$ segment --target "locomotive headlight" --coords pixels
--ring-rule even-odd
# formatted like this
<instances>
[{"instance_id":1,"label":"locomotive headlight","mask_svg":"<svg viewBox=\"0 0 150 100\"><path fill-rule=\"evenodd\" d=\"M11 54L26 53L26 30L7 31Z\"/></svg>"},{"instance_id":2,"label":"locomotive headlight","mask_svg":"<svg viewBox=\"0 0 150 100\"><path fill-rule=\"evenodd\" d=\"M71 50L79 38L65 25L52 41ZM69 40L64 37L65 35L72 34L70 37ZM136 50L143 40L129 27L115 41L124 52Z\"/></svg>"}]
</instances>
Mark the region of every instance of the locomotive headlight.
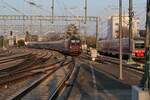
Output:
<instances>
[{"instance_id":1,"label":"locomotive headlight","mask_svg":"<svg viewBox=\"0 0 150 100\"><path fill-rule=\"evenodd\" d=\"M92 61L95 61L95 57L94 58L93 56Z\"/></svg>"}]
</instances>

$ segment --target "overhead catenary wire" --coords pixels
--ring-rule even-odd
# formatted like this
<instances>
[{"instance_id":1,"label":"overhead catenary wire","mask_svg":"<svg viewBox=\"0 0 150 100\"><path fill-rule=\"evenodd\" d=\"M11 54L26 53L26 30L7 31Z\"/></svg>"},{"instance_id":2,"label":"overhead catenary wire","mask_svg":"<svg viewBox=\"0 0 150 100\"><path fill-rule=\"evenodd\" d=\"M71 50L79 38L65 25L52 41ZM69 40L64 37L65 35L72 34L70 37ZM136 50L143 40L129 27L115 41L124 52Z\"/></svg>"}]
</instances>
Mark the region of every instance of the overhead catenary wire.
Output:
<instances>
[{"instance_id":1,"label":"overhead catenary wire","mask_svg":"<svg viewBox=\"0 0 150 100\"><path fill-rule=\"evenodd\" d=\"M25 14L10 4L4 1L5 0L0 0L7 6L4 7L9 7L10 8L16 12L20 14L25 15Z\"/></svg>"},{"instance_id":2,"label":"overhead catenary wire","mask_svg":"<svg viewBox=\"0 0 150 100\"><path fill-rule=\"evenodd\" d=\"M42 5L39 5L37 4L33 1L28 0L24 0L24 2L28 3L28 4L37 8L47 13L51 13L52 12L42 7Z\"/></svg>"}]
</instances>

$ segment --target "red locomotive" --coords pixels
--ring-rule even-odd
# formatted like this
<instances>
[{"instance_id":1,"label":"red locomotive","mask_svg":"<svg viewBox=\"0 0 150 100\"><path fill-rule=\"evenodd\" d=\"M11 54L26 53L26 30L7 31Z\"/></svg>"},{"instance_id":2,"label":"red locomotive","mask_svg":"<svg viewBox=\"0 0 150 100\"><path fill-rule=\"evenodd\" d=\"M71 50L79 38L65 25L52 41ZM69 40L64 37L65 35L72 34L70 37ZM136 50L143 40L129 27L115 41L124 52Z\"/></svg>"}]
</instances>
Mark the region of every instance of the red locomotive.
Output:
<instances>
[{"instance_id":1,"label":"red locomotive","mask_svg":"<svg viewBox=\"0 0 150 100\"><path fill-rule=\"evenodd\" d=\"M80 38L75 37L71 37L69 41L68 48L71 55L76 56L80 54L81 52L81 42Z\"/></svg>"}]
</instances>

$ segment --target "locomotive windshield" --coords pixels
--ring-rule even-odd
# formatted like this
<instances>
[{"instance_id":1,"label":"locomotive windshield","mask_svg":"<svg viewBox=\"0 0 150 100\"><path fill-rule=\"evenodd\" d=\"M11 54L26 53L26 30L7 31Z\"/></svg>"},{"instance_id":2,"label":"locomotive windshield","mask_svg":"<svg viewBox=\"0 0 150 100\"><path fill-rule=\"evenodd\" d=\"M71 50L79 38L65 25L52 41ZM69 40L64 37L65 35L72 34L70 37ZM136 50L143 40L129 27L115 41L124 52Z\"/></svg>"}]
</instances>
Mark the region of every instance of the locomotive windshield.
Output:
<instances>
[{"instance_id":1,"label":"locomotive windshield","mask_svg":"<svg viewBox=\"0 0 150 100\"><path fill-rule=\"evenodd\" d=\"M71 40L71 43L80 43L80 40Z\"/></svg>"},{"instance_id":2,"label":"locomotive windshield","mask_svg":"<svg viewBox=\"0 0 150 100\"><path fill-rule=\"evenodd\" d=\"M76 40L76 43L80 43L80 40Z\"/></svg>"},{"instance_id":3,"label":"locomotive windshield","mask_svg":"<svg viewBox=\"0 0 150 100\"><path fill-rule=\"evenodd\" d=\"M71 43L75 43L75 40L71 40Z\"/></svg>"},{"instance_id":4,"label":"locomotive windshield","mask_svg":"<svg viewBox=\"0 0 150 100\"><path fill-rule=\"evenodd\" d=\"M142 49L140 48L144 48L144 43L135 43L135 48Z\"/></svg>"}]
</instances>

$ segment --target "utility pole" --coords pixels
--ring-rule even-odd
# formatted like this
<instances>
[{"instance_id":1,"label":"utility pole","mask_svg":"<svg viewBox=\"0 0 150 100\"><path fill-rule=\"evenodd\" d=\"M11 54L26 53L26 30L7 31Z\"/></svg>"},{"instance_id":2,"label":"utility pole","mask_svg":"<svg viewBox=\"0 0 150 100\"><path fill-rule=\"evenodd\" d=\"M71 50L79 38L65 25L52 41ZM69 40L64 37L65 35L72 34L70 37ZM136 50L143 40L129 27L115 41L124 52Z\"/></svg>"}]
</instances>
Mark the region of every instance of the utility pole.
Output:
<instances>
[{"instance_id":1,"label":"utility pole","mask_svg":"<svg viewBox=\"0 0 150 100\"><path fill-rule=\"evenodd\" d=\"M132 38L133 32L133 26L132 28L133 24L132 26L133 22L133 15L134 17L133 8L133 0L129 0L129 52L130 50L129 55L128 64L129 64L133 63L132 54L132 48L133 36Z\"/></svg>"},{"instance_id":2,"label":"utility pole","mask_svg":"<svg viewBox=\"0 0 150 100\"><path fill-rule=\"evenodd\" d=\"M87 22L87 0L85 0L85 8L84 6L85 12L85 20L84 24L88 23Z\"/></svg>"},{"instance_id":3,"label":"utility pole","mask_svg":"<svg viewBox=\"0 0 150 100\"><path fill-rule=\"evenodd\" d=\"M96 20L96 48L98 51L98 39L99 27L99 17L97 17Z\"/></svg>"},{"instance_id":4,"label":"utility pole","mask_svg":"<svg viewBox=\"0 0 150 100\"><path fill-rule=\"evenodd\" d=\"M146 21L146 39L145 48L146 46L145 53L145 64L143 79L142 77L141 83L144 88L142 89L147 90L148 90L149 87L150 89L150 72L149 74L150 70L150 0L147 0L147 6Z\"/></svg>"},{"instance_id":5,"label":"utility pole","mask_svg":"<svg viewBox=\"0 0 150 100\"><path fill-rule=\"evenodd\" d=\"M4 25L3 24L4 28L3 26L4 34L5 36L6 34L6 21L5 17L3 17ZM5 47L6 44L5 41L5 37L3 40L3 49L6 49L6 45Z\"/></svg>"},{"instance_id":6,"label":"utility pole","mask_svg":"<svg viewBox=\"0 0 150 100\"><path fill-rule=\"evenodd\" d=\"M54 22L54 0L52 0L52 4L51 8L52 12L52 25Z\"/></svg>"},{"instance_id":7,"label":"utility pole","mask_svg":"<svg viewBox=\"0 0 150 100\"><path fill-rule=\"evenodd\" d=\"M79 25L79 30L80 32L81 24L80 19L79 21L78 19Z\"/></svg>"},{"instance_id":8,"label":"utility pole","mask_svg":"<svg viewBox=\"0 0 150 100\"><path fill-rule=\"evenodd\" d=\"M85 25L84 30L84 39L83 39L85 42L86 44L86 37L85 36L87 32L87 0L85 0L85 7L84 8L85 12L84 19L85 19L84 24Z\"/></svg>"},{"instance_id":9,"label":"utility pole","mask_svg":"<svg viewBox=\"0 0 150 100\"><path fill-rule=\"evenodd\" d=\"M122 0L119 0L119 39L120 53L120 72L119 79L123 80L121 79L123 79L122 72Z\"/></svg>"},{"instance_id":10,"label":"utility pole","mask_svg":"<svg viewBox=\"0 0 150 100\"><path fill-rule=\"evenodd\" d=\"M30 28L30 33L33 34L33 28L34 30L33 26L33 22L32 24L33 17L31 16L30 22L31 20L30 24L29 28L30 26L29 30ZM30 5L31 13L32 16L33 12L32 5ZM33 0L30 1L33 2Z\"/></svg>"},{"instance_id":11,"label":"utility pole","mask_svg":"<svg viewBox=\"0 0 150 100\"><path fill-rule=\"evenodd\" d=\"M40 34L42 34L42 20L40 18Z\"/></svg>"},{"instance_id":12,"label":"utility pole","mask_svg":"<svg viewBox=\"0 0 150 100\"><path fill-rule=\"evenodd\" d=\"M23 15L23 34L25 34L25 15Z\"/></svg>"}]
</instances>

